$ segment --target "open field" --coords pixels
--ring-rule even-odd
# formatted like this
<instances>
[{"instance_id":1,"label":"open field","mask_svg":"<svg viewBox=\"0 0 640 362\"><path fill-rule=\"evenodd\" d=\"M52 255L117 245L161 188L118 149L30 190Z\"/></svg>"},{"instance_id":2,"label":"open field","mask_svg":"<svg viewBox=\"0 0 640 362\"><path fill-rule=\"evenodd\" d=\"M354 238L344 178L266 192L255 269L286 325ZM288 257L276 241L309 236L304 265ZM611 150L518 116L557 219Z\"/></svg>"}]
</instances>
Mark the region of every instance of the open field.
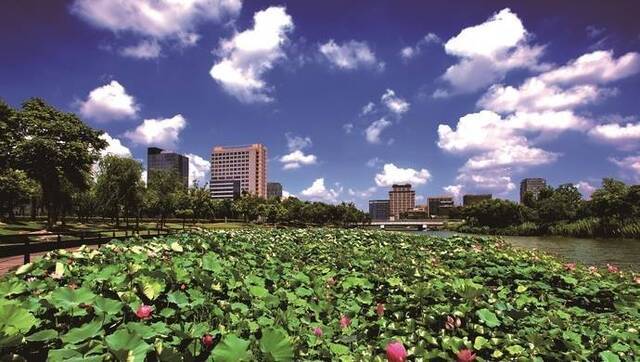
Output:
<instances>
[{"instance_id":1,"label":"open field","mask_svg":"<svg viewBox=\"0 0 640 362\"><path fill-rule=\"evenodd\" d=\"M635 361L640 355L640 342L638 337L640 292L638 276L615 268L594 270L541 253L514 249L495 239L459 236L443 238L394 233L332 229L275 229L258 228L233 231L214 231L201 234L184 234L139 242L133 239L108 244L97 250L57 251L0 279L0 346L2 353L15 353L29 360L49 359L101 360L106 357L136 361L150 359L175 360L177 356L220 361L253 360L383 360L387 344L402 342L411 360L453 361L459 353L476 356L477 361L510 360L578 360Z\"/></svg>"}]
</instances>

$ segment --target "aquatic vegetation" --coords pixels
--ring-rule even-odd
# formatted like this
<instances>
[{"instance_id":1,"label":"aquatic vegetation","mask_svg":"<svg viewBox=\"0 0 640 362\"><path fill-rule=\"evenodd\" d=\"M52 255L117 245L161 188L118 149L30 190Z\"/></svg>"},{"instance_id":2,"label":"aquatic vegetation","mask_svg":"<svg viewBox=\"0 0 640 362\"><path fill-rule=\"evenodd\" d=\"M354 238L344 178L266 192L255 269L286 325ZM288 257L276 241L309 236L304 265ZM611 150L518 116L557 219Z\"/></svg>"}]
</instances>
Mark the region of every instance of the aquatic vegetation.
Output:
<instances>
[{"instance_id":1,"label":"aquatic vegetation","mask_svg":"<svg viewBox=\"0 0 640 362\"><path fill-rule=\"evenodd\" d=\"M340 360L409 361L419 358L438 361L567 360L633 361L640 359L640 287L637 274L612 266L602 271L537 252L514 249L499 239L463 236L444 238L385 232L332 229L251 229L178 235L149 240L114 241L97 250L57 251L0 279L0 356L35 360L76 360L165 361L188 360L241 361Z\"/></svg>"}]
</instances>

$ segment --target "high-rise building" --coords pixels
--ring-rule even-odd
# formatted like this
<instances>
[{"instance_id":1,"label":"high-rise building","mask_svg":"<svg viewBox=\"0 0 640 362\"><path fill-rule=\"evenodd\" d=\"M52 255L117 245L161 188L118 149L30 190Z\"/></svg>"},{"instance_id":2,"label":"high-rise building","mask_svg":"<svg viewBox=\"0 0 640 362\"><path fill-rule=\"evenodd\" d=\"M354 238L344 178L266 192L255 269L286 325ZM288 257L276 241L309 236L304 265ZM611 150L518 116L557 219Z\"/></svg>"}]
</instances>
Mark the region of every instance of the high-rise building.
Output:
<instances>
[{"instance_id":1,"label":"high-rise building","mask_svg":"<svg viewBox=\"0 0 640 362\"><path fill-rule=\"evenodd\" d=\"M412 188L411 184L402 184L400 185L394 184L391 191L389 191L389 216L394 218L396 220L400 218L400 213L411 210L415 207L415 192Z\"/></svg>"},{"instance_id":2,"label":"high-rise building","mask_svg":"<svg viewBox=\"0 0 640 362\"><path fill-rule=\"evenodd\" d=\"M492 194L465 194L467 195L463 195L463 206L469 206L483 201L492 199Z\"/></svg>"},{"instance_id":3,"label":"high-rise building","mask_svg":"<svg viewBox=\"0 0 640 362\"><path fill-rule=\"evenodd\" d=\"M267 150L265 146L261 144L253 144L244 146L215 146L212 151L211 160L211 185L216 181L223 181L236 180L240 181L240 186L241 192L246 192L255 196L267 198ZM212 188L212 198L217 196Z\"/></svg>"},{"instance_id":4,"label":"high-rise building","mask_svg":"<svg viewBox=\"0 0 640 362\"><path fill-rule=\"evenodd\" d=\"M212 199L238 199L241 195L241 189L239 180L212 180L209 186Z\"/></svg>"},{"instance_id":5,"label":"high-rise building","mask_svg":"<svg viewBox=\"0 0 640 362\"><path fill-rule=\"evenodd\" d=\"M526 192L531 192L536 199L538 194L542 189L546 187L546 180L542 178L526 178L521 181L520 188L520 202L523 203Z\"/></svg>"},{"instance_id":6,"label":"high-rise building","mask_svg":"<svg viewBox=\"0 0 640 362\"><path fill-rule=\"evenodd\" d=\"M189 158L180 154L154 147L149 147L147 154L147 184L149 184L153 177L156 171L171 171L176 173L181 179L186 188L188 187L189 165Z\"/></svg>"},{"instance_id":7,"label":"high-rise building","mask_svg":"<svg viewBox=\"0 0 640 362\"><path fill-rule=\"evenodd\" d=\"M369 200L369 215L372 220L389 220L389 200Z\"/></svg>"},{"instance_id":8,"label":"high-rise building","mask_svg":"<svg viewBox=\"0 0 640 362\"><path fill-rule=\"evenodd\" d=\"M429 213L430 217L448 217L450 212L454 205L453 197L449 196L439 196L435 197L428 197L428 205Z\"/></svg>"},{"instance_id":9,"label":"high-rise building","mask_svg":"<svg viewBox=\"0 0 640 362\"><path fill-rule=\"evenodd\" d=\"M283 192L282 184L277 182L268 182L267 185L267 197L270 198L274 197L281 198L282 198Z\"/></svg>"}]
</instances>

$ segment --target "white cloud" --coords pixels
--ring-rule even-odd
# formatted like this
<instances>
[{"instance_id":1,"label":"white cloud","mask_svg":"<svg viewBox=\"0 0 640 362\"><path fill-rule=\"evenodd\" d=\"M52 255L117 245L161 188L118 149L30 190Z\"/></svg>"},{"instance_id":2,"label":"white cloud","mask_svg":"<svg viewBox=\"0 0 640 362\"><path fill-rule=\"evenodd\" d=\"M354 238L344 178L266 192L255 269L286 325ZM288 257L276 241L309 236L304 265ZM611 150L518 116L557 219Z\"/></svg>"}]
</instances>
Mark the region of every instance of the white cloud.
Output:
<instances>
[{"instance_id":1,"label":"white cloud","mask_svg":"<svg viewBox=\"0 0 640 362\"><path fill-rule=\"evenodd\" d=\"M541 80L548 83L559 84L574 84L585 83L604 84L628 77L640 72L640 54L635 52L630 52L614 60L613 51L595 51L591 53L585 54L563 66L540 75Z\"/></svg>"},{"instance_id":2,"label":"white cloud","mask_svg":"<svg viewBox=\"0 0 640 362\"><path fill-rule=\"evenodd\" d=\"M474 170L491 169L497 167L522 167L542 165L556 161L560 154L543 150L539 148L527 145L509 144L500 148L476 155L468 159L463 168L467 170Z\"/></svg>"},{"instance_id":3,"label":"white cloud","mask_svg":"<svg viewBox=\"0 0 640 362\"><path fill-rule=\"evenodd\" d=\"M287 170L291 169L295 169L299 168L304 165L309 165L316 164L317 160L316 156L312 154L304 154L304 152L300 150L295 150L286 155L282 156L279 160L283 165L283 169Z\"/></svg>"},{"instance_id":4,"label":"white cloud","mask_svg":"<svg viewBox=\"0 0 640 362\"><path fill-rule=\"evenodd\" d=\"M142 41L136 45L123 48L120 51L122 55L134 58L141 59L151 59L158 58L161 54L161 45L156 41L154 40L148 41Z\"/></svg>"},{"instance_id":5,"label":"white cloud","mask_svg":"<svg viewBox=\"0 0 640 362\"><path fill-rule=\"evenodd\" d=\"M352 131L354 127L355 126L351 123L346 123L343 125L343 129L346 134L350 134Z\"/></svg>"},{"instance_id":6,"label":"white cloud","mask_svg":"<svg viewBox=\"0 0 640 362\"><path fill-rule=\"evenodd\" d=\"M126 132L124 136L137 144L141 144L145 145L172 148L176 146L180 132L185 128L187 123L184 117L180 113L171 118L161 119L145 119L135 130Z\"/></svg>"},{"instance_id":7,"label":"white cloud","mask_svg":"<svg viewBox=\"0 0 640 362\"><path fill-rule=\"evenodd\" d=\"M296 195L291 193L286 190L283 190L282 193L282 198L283 200L291 197L296 197Z\"/></svg>"},{"instance_id":8,"label":"white cloud","mask_svg":"<svg viewBox=\"0 0 640 362\"><path fill-rule=\"evenodd\" d=\"M147 182L147 170L143 170L141 174L141 180L146 186Z\"/></svg>"},{"instance_id":9,"label":"white cloud","mask_svg":"<svg viewBox=\"0 0 640 362\"><path fill-rule=\"evenodd\" d=\"M193 45L199 36L195 32L195 28L198 24L208 21L220 21L227 17L234 17L239 14L242 4L241 0L184 0L180 1L168 0L75 0L71 7L71 12L78 15L85 20L98 27L110 30L116 33L129 32L147 39L178 41L181 45Z\"/></svg>"},{"instance_id":10,"label":"white cloud","mask_svg":"<svg viewBox=\"0 0 640 362\"><path fill-rule=\"evenodd\" d=\"M590 199L590 198L592 194L596 189L597 188L589 183L590 182L584 181L579 181L575 186L585 199Z\"/></svg>"},{"instance_id":11,"label":"white cloud","mask_svg":"<svg viewBox=\"0 0 640 362\"><path fill-rule=\"evenodd\" d=\"M287 34L292 31L294 26L291 16L287 14L285 8L273 6L254 14L254 24L253 28L237 33L229 39L222 40L217 52L220 57L219 61L210 69L210 76L219 83L225 91L245 103L262 102L269 102L273 100L271 95L272 89L263 78L266 72L272 69L279 60L286 57L283 47L288 40Z\"/></svg>"},{"instance_id":12,"label":"white cloud","mask_svg":"<svg viewBox=\"0 0 640 362\"><path fill-rule=\"evenodd\" d=\"M628 123L625 125L614 123L598 125L589 131L589 135L593 138L599 141L612 144L621 149L628 150L632 150L640 147L640 122L638 123Z\"/></svg>"},{"instance_id":13,"label":"white cloud","mask_svg":"<svg viewBox=\"0 0 640 362\"><path fill-rule=\"evenodd\" d=\"M505 194L515 189L516 187L511 177L510 170L502 168L494 168L496 169L476 170L472 171L461 169L460 172L456 178L456 182L465 190L472 190L484 192L488 192L501 194Z\"/></svg>"},{"instance_id":14,"label":"white cloud","mask_svg":"<svg viewBox=\"0 0 640 362\"><path fill-rule=\"evenodd\" d=\"M402 48L400 52L400 55L403 60L407 61L421 54L424 47L430 44L437 43L441 43L442 41L435 33L429 33L421 39L413 47L409 46Z\"/></svg>"},{"instance_id":15,"label":"white cloud","mask_svg":"<svg viewBox=\"0 0 640 362\"><path fill-rule=\"evenodd\" d=\"M597 51L583 55L567 63L567 65L551 70L526 80L518 87L499 85L492 86L489 90L478 102L479 106L502 113L521 111L565 110L592 103L602 98L616 94L616 90L598 87L598 85L612 82L635 74L640 72L640 55L636 53L628 53L616 59L611 51Z\"/></svg>"},{"instance_id":16,"label":"white cloud","mask_svg":"<svg viewBox=\"0 0 640 362\"><path fill-rule=\"evenodd\" d=\"M459 204L462 197L463 189L463 185L459 184L455 184L457 185L450 185L443 187L443 190L448 194L449 194L454 197L454 198Z\"/></svg>"},{"instance_id":17,"label":"white cloud","mask_svg":"<svg viewBox=\"0 0 640 362\"><path fill-rule=\"evenodd\" d=\"M383 130L389 127L392 123L384 118L380 118L380 119L373 122L366 128L365 132L366 140L370 143L380 143L380 137Z\"/></svg>"},{"instance_id":18,"label":"white cloud","mask_svg":"<svg viewBox=\"0 0 640 362\"><path fill-rule=\"evenodd\" d=\"M362 116L366 115L374 111L375 107L375 105L373 102L369 102L364 106L363 107L360 113L361 117Z\"/></svg>"},{"instance_id":19,"label":"white cloud","mask_svg":"<svg viewBox=\"0 0 640 362\"><path fill-rule=\"evenodd\" d=\"M363 190L351 189L350 187L348 190L348 194L353 197L364 199L371 197L377 190L377 188L373 186Z\"/></svg>"},{"instance_id":20,"label":"white cloud","mask_svg":"<svg viewBox=\"0 0 640 362\"><path fill-rule=\"evenodd\" d=\"M99 137L104 140L108 143L107 147L100 152L102 157L109 155L115 155L121 157L132 157L132 153L131 153L130 149L123 145L119 139L111 137L108 133L105 132Z\"/></svg>"},{"instance_id":21,"label":"white cloud","mask_svg":"<svg viewBox=\"0 0 640 362\"><path fill-rule=\"evenodd\" d=\"M624 158L620 159L614 158L610 158L611 163L612 162L622 169L623 172L625 172L624 176L628 178L633 179L637 182L640 182L640 155L636 155L634 156L628 156Z\"/></svg>"},{"instance_id":22,"label":"white cloud","mask_svg":"<svg viewBox=\"0 0 640 362\"><path fill-rule=\"evenodd\" d=\"M354 70L360 68L375 68L380 70L384 69L384 63L378 61L375 55L366 42L362 42L351 40L340 45L336 43L332 38L328 42L319 45L319 51L330 63L339 69L346 70Z\"/></svg>"},{"instance_id":23,"label":"white cloud","mask_svg":"<svg viewBox=\"0 0 640 362\"><path fill-rule=\"evenodd\" d=\"M408 111L410 106L408 102L401 98L397 96L393 90L387 89L381 97L381 101L390 111L396 115L400 116Z\"/></svg>"},{"instance_id":24,"label":"white cloud","mask_svg":"<svg viewBox=\"0 0 640 362\"><path fill-rule=\"evenodd\" d=\"M395 166L392 162L384 165L381 173L376 174L375 179L376 186L385 187L391 186L394 184L403 184L408 183L414 185L414 186L424 184L431 179L431 173L426 169L422 169L418 170L410 168L402 168Z\"/></svg>"},{"instance_id":25,"label":"white cloud","mask_svg":"<svg viewBox=\"0 0 640 362\"><path fill-rule=\"evenodd\" d=\"M319 201L331 203L338 203L338 198L342 192L342 188L340 187L336 189L331 188L327 189L324 182L324 178L317 178L312 184L309 188L305 189L301 192L301 195L310 200L315 201Z\"/></svg>"},{"instance_id":26,"label":"white cloud","mask_svg":"<svg viewBox=\"0 0 640 362\"><path fill-rule=\"evenodd\" d=\"M303 137L291 134L292 133L286 133L285 136L287 140L287 146L290 151L299 150L309 147L312 145L312 141L311 141L310 137Z\"/></svg>"},{"instance_id":27,"label":"white cloud","mask_svg":"<svg viewBox=\"0 0 640 362\"><path fill-rule=\"evenodd\" d=\"M197 155L190 153L184 155L189 158L189 185L192 185L195 180L199 186L209 182L209 177L211 169L210 163L211 162Z\"/></svg>"},{"instance_id":28,"label":"white cloud","mask_svg":"<svg viewBox=\"0 0 640 362\"><path fill-rule=\"evenodd\" d=\"M136 103L135 98L128 94L123 86L118 82L113 79L110 83L92 90L89 94L86 100L80 103L79 112L82 116L100 122L105 122L115 120L130 119L136 117L140 107Z\"/></svg>"},{"instance_id":29,"label":"white cloud","mask_svg":"<svg viewBox=\"0 0 640 362\"><path fill-rule=\"evenodd\" d=\"M463 29L460 33L446 42L444 46L446 53L460 58L458 63L449 67L442 78L449 83L455 93L473 92L503 78L508 71L519 68L538 70L546 69L547 65L542 65L537 62L544 50L544 46L531 46L527 44L530 37L517 15L507 8L495 14L484 23ZM439 96L444 95L440 91Z\"/></svg>"}]
</instances>

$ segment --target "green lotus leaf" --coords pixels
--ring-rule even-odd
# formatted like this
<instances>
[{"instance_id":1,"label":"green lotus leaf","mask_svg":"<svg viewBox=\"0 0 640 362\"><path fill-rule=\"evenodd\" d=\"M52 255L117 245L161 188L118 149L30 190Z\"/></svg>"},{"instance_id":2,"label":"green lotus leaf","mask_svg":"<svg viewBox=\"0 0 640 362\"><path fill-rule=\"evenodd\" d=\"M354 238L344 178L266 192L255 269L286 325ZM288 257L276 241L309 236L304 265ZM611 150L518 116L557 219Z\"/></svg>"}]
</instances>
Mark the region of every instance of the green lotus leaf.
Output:
<instances>
[{"instance_id":1,"label":"green lotus leaf","mask_svg":"<svg viewBox=\"0 0 640 362\"><path fill-rule=\"evenodd\" d=\"M76 312L72 315L85 315L86 313L83 309L79 308L80 304L92 304L96 297L96 295L88 289L83 287L83 288L74 289L67 287L61 287L56 289L50 294L49 299L52 304L58 308L65 311L69 311L73 309Z\"/></svg>"},{"instance_id":2,"label":"green lotus leaf","mask_svg":"<svg viewBox=\"0 0 640 362\"><path fill-rule=\"evenodd\" d=\"M610 351L604 351L599 353L599 356L602 362L619 362L621 361L618 355Z\"/></svg>"},{"instance_id":3,"label":"green lotus leaf","mask_svg":"<svg viewBox=\"0 0 640 362\"><path fill-rule=\"evenodd\" d=\"M189 302L187 295L183 292L179 291L175 291L168 294L167 295L167 300L168 302L176 304L179 308L184 308L182 307L188 306Z\"/></svg>"},{"instance_id":4,"label":"green lotus leaf","mask_svg":"<svg viewBox=\"0 0 640 362\"><path fill-rule=\"evenodd\" d=\"M176 252L183 252L184 250L182 246L177 242L172 242L170 246L171 250L175 251Z\"/></svg>"},{"instance_id":5,"label":"green lotus leaf","mask_svg":"<svg viewBox=\"0 0 640 362\"><path fill-rule=\"evenodd\" d=\"M155 300L163 292L165 288L165 283L162 281L154 278L143 276L138 279L138 284L144 295L150 300Z\"/></svg>"},{"instance_id":6,"label":"green lotus leaf","mask_svg":"<svg viewBox=\"0 0 640 362\"><path fill-rule=\"evenodd\" d=\"M7 297L14 295L20 294L24 293L27 289L26 285L22 282L18 280L13 279L6 280L0 281L0 296Z\"/></svg>"},{"instance_id":7,"label":"green lotus leaf","mask_svg":"<svg viewBox=\"0 0 640 362\"><path fill-rule=\"evenodd\" d=\"M268 290L263 287L259 286L252 286L250 287L249 288L249 292L254 296L259 298L263 298L268 296L269 294Z\"/></svg>"},{"instance_id":8,"label":"green lotus leaf","mask_svg":"<svg viewBox=\"0 0 640 362\"><path fill-rule=\"evenodd\" d=\"M90 338L94 338L103 335L102 322L98 320L91 322L87 323L80 327L69 330L65 335L61 336L61 340L67 344L76 344L84 341Z\"/></svg>"},{"instance_id":9,"label":"green lotus leaf","mask_svg":"<svg viewBox=\"0 0 640 362\"><path fill-rule=\"evenodd\" d=\"M30 329L37 324L38 320L28 311L24 309L17 304L12 302L0 301L0 331L4 336L9 337L29 332Z\"/></svg>"},{"instance_id":10,"label":"green lotus leaf","mask_svg":"<svg viewBox=\"0 0 640 362\"><path fill-rule=\"evenodd\" d=\"M481 320L489 327L495 327L500 325L501 324L497 317L494 313L489 310L485 308L479 310L475 312Z\"/></svg>"},{"instance_id":11,"label":"green lotus leaf","mask_svg":"<svg viewBox=\"0 0 640 362\"><path fill-rule=\"evenodd\" d=\"M250 342L237 337L236 335L230 334L223 337L223 339L217 344L212 353L213 359L217 362L229 362L250 361L250 356L248 349Z\"/></svg>"},{"instance_id":12,"label":"green lotus leaf","mask_svg":"<svg viewBox=\"0 0 640 362\"><path fill-rule=\"evenodd\" d=\"M153 348L143 340L140 336L125 329L120 329L105 338L106 344L110 351L116 358L119 362L140 362L145 361L146 355Z\"/></svg>"},{"instance_id":13,"label":"green lotus leaf","mask_svg":"<svg viewBox=\"0 0 640 362\"><path fill-rule=\"evenodd\" d=\"M34 269L34 263L28 263L21 266L16 270L15 275L22 275L27 273Z\"/></svg>"},{"instance_id":14,"label":"green lotus leaf","mask_svg":"<svg viewBox=\"0 0 640 362\"><path fill-rule=\"evenodd\" d=\"M288 335L282 329L267 329L262 331L262 337L260 340L260 350L266 355L270 361L292 361L294 356L293 348Z\"/></svg>"},{"instance_id":15,"label":"green lotus leaf","mask_svg":"<svg viewBox=\"0 0 640 362\"><path fill-rule=\"evenodd\" d=\"M58 331L51 329L45 329L47 330L42 330L25 337L25 340L33 342L39 342L46 341L57 338L58 336Z\"/></svg>"},{"instance_id":16,"label":"green lotus leaf","mask_svg":"<svg viewBox=\"0 0 640 362\"><path fill-rule=\"evenodd\" d=\"M208 253L203 256L202 261L202 268L207 271L210 271L216 274L223 272L223 268L218 257L215 253Z\"/></svg>"},{"instance_id":17,"label":"green lotus leaf","mask_svg":"<svg viewBox=\"0 0 640 362\"><path fill-rule=\"evenodd\" d=\"M124 304L119 301L107 298L100 296L96 296L95 300L93 305L97 313L108 315L115 315L121 312Z\"/></svg>"}]
</instances>

